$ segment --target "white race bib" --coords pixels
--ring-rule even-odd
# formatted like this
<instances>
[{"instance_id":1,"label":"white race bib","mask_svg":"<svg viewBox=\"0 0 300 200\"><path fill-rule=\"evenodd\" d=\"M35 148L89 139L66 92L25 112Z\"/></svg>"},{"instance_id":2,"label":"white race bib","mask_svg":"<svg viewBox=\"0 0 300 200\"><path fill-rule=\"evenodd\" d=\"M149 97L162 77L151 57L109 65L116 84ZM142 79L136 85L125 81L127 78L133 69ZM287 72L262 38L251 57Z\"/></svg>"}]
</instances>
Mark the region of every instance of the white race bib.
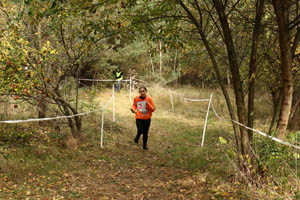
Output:
<instances>
[{"instance_id":1,"label":"white race bib","mask_svg":"<svg viewBox=\"0 0 300 200\"><path fill-rule=\"evenodd\" d=\"M137 102L137 108L141 113L145 115L147 112L146 105L146 101L139 101L141 102Z\"/></svg>"}]
</instances>

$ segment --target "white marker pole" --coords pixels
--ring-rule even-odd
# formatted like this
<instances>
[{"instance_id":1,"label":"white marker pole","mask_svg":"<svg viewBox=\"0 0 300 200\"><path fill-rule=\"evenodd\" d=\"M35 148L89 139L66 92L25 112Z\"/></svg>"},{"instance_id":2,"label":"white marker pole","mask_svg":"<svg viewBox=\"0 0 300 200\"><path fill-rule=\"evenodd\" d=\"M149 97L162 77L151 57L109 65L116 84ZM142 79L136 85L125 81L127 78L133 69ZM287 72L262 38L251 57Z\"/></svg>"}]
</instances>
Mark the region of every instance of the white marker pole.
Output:
<instances>
[{"instance_id":1,"label":"white marker pole","mask_svg":"<svg viewBox=\"0 0 300 200\"><path fill-rule=\"evenodd\" d=\"M101 130L101 136L100 140L101 144L101 148L103 148L103 135L104 129L103 131L104 127L104 108L102 111L102 117Z\"/></svg>"},{"instance_id":2,"label":"white marker pole","mask_svg":"<svg viewBox=\"0 0 300 200\"><path fill-rule=\"evenodd\" d=\"M132 79L130 75L130 84L129 82L130 86L130 94L129 98L131 102L131 100L132 92L131 94L132 90L131 92L132 88Z\"/></svg>"},{"instance_id":3,"label":"white marker pole","mask_svg":"<svg viewBox=\"0 0 300 200\"><path fill-rule=\"evenodd\" d=\"M134 80L133 82L133 92L135 90L135 86L136 82Z\"/></svg>"},{"instance_id":4,"label":"white marker pole","mask_svg":"<svg viewBox=\"0 0 300 200\"><path fill-rule=\"evenodd\" d=\"M209 112L212 100L212 93L211 93L209 102L207 111L206 116L205 122L203 130L203 134L202 139L201 147L203 147L204 143L205 134L207 123Z\"/></svg>"},{"instance_id":5,"label":"white marker pole","mask_svg":"<svg viewBox=\"0 0 300 200\"><path fill-rule=\"evenodd\" d=\"M113 85L113 90L112 94L113 106L113 122L115 122L115 96L114 83Z\"/></svg>"},{"instance_id":6,"label":"white marker pole","mask_svg":"<svg viewBox=\"0 0 300 200\"><path fill-rule=\"evenodd\" d=\"M173 99L172 96L171 89L169 89L169 93L172 107L172 111L174 111Z\"/></svg>"}]
</instances>

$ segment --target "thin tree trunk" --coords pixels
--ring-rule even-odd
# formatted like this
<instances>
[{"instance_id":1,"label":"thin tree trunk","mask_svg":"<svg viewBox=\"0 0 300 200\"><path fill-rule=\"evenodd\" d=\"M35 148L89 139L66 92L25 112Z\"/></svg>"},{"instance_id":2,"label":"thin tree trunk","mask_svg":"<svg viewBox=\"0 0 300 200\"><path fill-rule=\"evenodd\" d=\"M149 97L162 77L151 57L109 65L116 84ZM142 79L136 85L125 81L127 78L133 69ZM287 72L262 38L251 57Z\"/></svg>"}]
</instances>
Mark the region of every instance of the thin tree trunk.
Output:
<instances>
[{"instance_id":1,"label":"thin tree trunk","mask_svg":"<svg viewBox=\"0 0 300 200\"><path fill-rule=\"evenodd\" d=\"M256 10L256 15L255 22L252 39L252 47L250 60L249 67L249 79L248 100L248 127L253 128L254 122L254 104L255 86L256 74L257 54L258 44L261 27L261 20L263 15L264 5L264 0L259 0L257 1ZM248 130L249 140L251 141L253 136L253 132L252 130Z\"/></svg>"},{"instance_id":2,"label":"thin tree trunk","mask_svg":"<svg viewBox=\"0 0 300 200\"><path fill-rule=\"evenodd\" d=\"M226 16L224 7L222 1L218 0L213 0L214 5L218 14L221 24L225 41L230 68L232 76L234 93L235 93L235 97L236 101L238 118L240 123L245 124L246 124L246 112L244 99L243 94L243 90L242 83L240 79L240 75L239 68L237 60L237 56L231 32ZM249 155L253 162L255 158L255 157L251 151L248 134L246 129L244 127L240 126L241 138L241 150L245 160L249 158Z\"/></svg>"},{"instance_id":3,"label":"thin tree trunk","mask_svg":"<svg viewBox=\"0 0 300 200\"><path fill-rule=\"evenodd\" d=\"M45 118L46 116L46 112L47 108L45 98L41 93L39 98L37 106L38 118ZM38 21L37 30L38 40L35 46L37 50L40 50L42 47L43 39L42 35L43 27L42 21ZM45 122L40 121L39 123L40 125L44 123ZM46 63L41 63L41 65L46 65ZM47 74L46 72L45 74Z\"/></svg>"},{"instance_id":4,"label":"thin tree trunk","mask_svg":"<svg viewBox=\"0 0 300 200\"><path fill-rule=\"evenodd\" d=\"M162 64L163 66L162 59L162 42L163 41L159 40L159 50L160 60L159 65L160 73L160 77L162 77Z\"/></svg>"},{"instance_id":5,"label":"thin tree trunk","mask_svg":"<svg viewBox=\"0 0 300 200\"><path fill-rule=\"evenodd\" d=\"M283 95L283 99L280 114L278 125L278 132L277 137L281 139L285 138L286 134L286 131L289 119L292 104L293 86L292 62L292 54L291 41L289 29L289 10L288 6L289 2L288 0L273 0L273 6L276 14L279 30L279 42L281 54L281 63L282 77Z\"/></svg>"},{"instance_id":6,"label":"thin tree trunk","mask_svg":"<svg viewBox=\"0 0 300 200\"><path fill-rule=\"evenodd\" d=\"M271 134L276 128L276 123L275 123L277 120L280 112L280 108L282 101L283 97L282 92L282 90L278 90L280 91L272 91L272 95L273 109L273 113L271 122L269 130L269 135L271 135Z\"/></svg>"},{"instance_id":7,"label":"thin tree trunk","mask_svg":"<svg viewBox=\"0 0 300 200\"><path fill-rule=\"evenodd\" d=\"M230 74L229 70L226 70L227 76L227 83L229 89L231 84L230 78Z\"/></svg>"},{"instance_id":8,"label":"thin tree trunk","mask_svg":"<svg viewBox=\"0 0 300 200\"><path fill-rule=\"evenodd\" d=\"M154 66L151 54L150 55L150 59L152 70L152 74L153 76L155 72L154 67Z\"/></svg>"},{"instance_id":9,"label":"thin tree trunk","mask_svg":"<svg viewBox=\"0 0 300 200\"><path fill-rule=\"evenodd\" d=\"M290 120L293 119L294 116L297 110L300 105L300 100L299 98L293 106L292 106L290 115L289 119L290 117Z\"/></svg>"}]
</instances>

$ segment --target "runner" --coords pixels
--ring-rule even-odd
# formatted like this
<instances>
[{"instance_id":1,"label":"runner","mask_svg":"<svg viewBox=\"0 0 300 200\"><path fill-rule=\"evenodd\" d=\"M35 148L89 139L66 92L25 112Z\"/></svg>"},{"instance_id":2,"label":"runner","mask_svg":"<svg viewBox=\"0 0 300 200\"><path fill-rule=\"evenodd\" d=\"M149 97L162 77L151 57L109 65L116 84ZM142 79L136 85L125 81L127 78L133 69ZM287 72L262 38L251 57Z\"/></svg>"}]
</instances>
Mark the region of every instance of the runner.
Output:
<instances>
[{"instance_id":1,"label":"runner","mask_svg":"<svg viewBox=\"0 0 300 200\"><path fill-rule=\"evenodd\" d=\"M155 106L153 101L151 97L147 96L147 88L145 87L140 87L139 90L140 95L134 98L133 107L132 105L131 111L136 114L136 118L137 134L134 140L135 143L138 143L140 137L143 133L143 150L147 150L148 133L151 122L152 112L156 111L155 110Z\"/></svg>"}]
</instances>

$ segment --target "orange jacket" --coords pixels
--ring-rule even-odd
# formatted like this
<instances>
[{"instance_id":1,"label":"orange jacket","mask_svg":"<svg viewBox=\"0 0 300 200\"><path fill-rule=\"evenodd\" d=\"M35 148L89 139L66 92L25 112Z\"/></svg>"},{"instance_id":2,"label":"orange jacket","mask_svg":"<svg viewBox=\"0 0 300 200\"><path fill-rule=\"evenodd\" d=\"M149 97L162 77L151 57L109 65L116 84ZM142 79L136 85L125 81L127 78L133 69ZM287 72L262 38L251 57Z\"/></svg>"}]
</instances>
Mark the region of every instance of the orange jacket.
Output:
<instances>
[{"instance_id":1,"label":"orange jacket","mask_svg":"<svg viewBox=\"0 0 300 200\"><path fill-rule=\"evenodd\" d=\"M136 119L144 119L144 120L148 119L152 117L152 112L156 111L155 110L155 106L153 101L151 97L146 96L145 99L141 99L140 96L138 96L134 98L134 100L132 108L135 112L136 110Z\"/></svg>"}]
</instances>

